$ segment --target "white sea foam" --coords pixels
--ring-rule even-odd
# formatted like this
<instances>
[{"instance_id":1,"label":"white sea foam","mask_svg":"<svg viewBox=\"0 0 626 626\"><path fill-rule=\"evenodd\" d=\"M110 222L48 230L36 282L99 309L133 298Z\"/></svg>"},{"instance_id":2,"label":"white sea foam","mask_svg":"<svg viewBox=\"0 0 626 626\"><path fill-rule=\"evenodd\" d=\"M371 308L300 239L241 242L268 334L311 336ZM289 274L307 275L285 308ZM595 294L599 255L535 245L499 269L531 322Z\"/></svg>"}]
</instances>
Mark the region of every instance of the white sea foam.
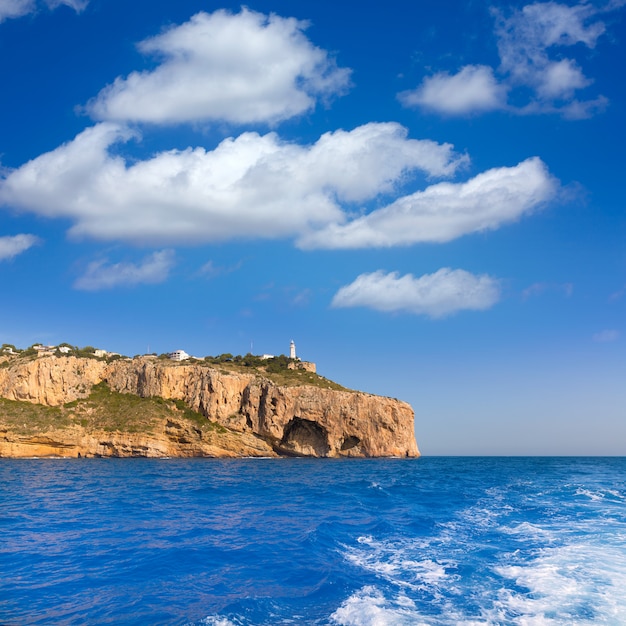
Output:
<instances>
[{"instance_id":1,"label":"white sea foam","mask_svg":"<svg viewBox=\"0 0 626 626\"><path fill-rule=\"evenodd\" d=\"M330 617L330 623L345 626L426 626L427 622L420 618L416 610L414 602L405 595L399 595L393 600L388 600L379 589L373 586L366 586L349 597Z\"/></svg>"},{"instance_id":2,"label":"white sea foam","mask_svg":"<svg viewBox=\"0 0 626 626\"><path fill-rule=\"evenodd\" d=\"M594 490L586 488L578 487L575 493L579 496L584 496L593 502L622 503L626 500L626 496L616 489Z\"/></svg>"},{"instance_id":3,"label":"white sea foam","mask_svg":"<svg viewBox=\"0 0 626 626\"><path fill-rule=\"evenodd\" d=\"M511 615L523 616L509 621L514 624L626 624L626 598L623 591L626 587L626 546L602 542L590 543L586 541L541 550L536 557L517 564L501 565L495 568L496 573L514 584L516 588L510 588L506 582L493 606Z\"/></svg>"},{"instance_id":4,"label":"white sea foam","mask_svg":"<svg viewBox=\"0 0 626 626\"><path fill-rule=\"evenodd\" d=\"M434 560L430 558L417 558L421 552L429 547L429 542L422 542L418 540L404 541L378 541L369 536L359 537L358 542L363 548L344 546L345 550L344 556L350 562L356 566L373 573L385 580L401 588L416 590L429 589L433 594L444 581L449 582L453 576L451 573L457 565L453 560Z\"/></svg>"},{"instance_id":5,"label":"white sea foam","mask_svg":"<svg viewBox=\"0 0 626 626\"><path fill-rule=\"evenodd\" d=\"M500 488L491 488L486 491L487 496L484 500L480 500L474 505L460 511L454 519L439 524L442 531L439 539L443 542L448 541L458 542L460 536L464 536L498 526L502 517L506 516L515 510L506 501L506 493Z\"/></svg>"},{"instance_id":6,"label":"white sea foam","mask_svg":"<svg viewBox=\"0 0 626 626\"><path fill-rule=\"evenodd\" d=\"M464 615L450 602L443 603L440 607L437 615L426 615L420 612L412 599L402 593L392 597L386 597L381 590L373 586L365 586L357 592L351 595L329 618L330 623L340 626L501 626L505 623L511 623L499 618L494 610L491 616L468 617Z\"/></svg>"},{"instance_id":7,"label":"white sea foam","mask_svg":"<svg viewBox=\"0 0 626 626\"><path fill-rule=\"evenodd\" d=\"M224 617L216 616L209 616L200 621L198 626L241 626L242 622L238 621L234 622Z\"/></svg>"},{"instance_id":8,"label":"white sea foam","mask_svg":"<svg viewBox=\"0 0 626 626\"><path fill-rule=\"evenodd\" d=\"M587 497L593 501L600 501L604 499L605 494L601 492L595 492L588 489L582 488L578 488L576 491L576 495L582 495Z\"/></svg>"},{"instance_id":9,"label":"white sea foam","mask_svg":"<svg viewBox=\"0 0 626 626\"><path fill-rule=\"evenodd\" d=\"M557 539L557 535L553 530L545 528L533 523L525 521L514 525L501 527L500 531L506 534L518 536L519 538L534 541L540 540L545 543L549 543Z\"/></svg>"},{"instance_id":10,"label":"white sea foam","mask_svg":"<svg viewBox=\"0 0 626 626\"><path fill-rule=\"evenodd\" d=\"M577 495L606 507L599 516L584 515L579 518L558 507L540 521L521 520L516 509L491 501L481 501L457 514L456 519L440 524L440 533L426 537L392 540L379 540L371 536L360 536L355 546L345 547L344 557L352 564L376 575L381 582L380 587L365 587L348 598L332 616L333 623L351 626L422 624L427 623L431 626L560 626L603 624L609 626L626 624L626 530L623 520L623 495L617 490L578 489ZM509 551L495 552L492 561L479 561L485 557L480 552L497 540L498 535L510 537ZM485 567L484 575L477 571L469 579L465 573L468 568ZM472 560L475 546L478 561ZM402 604L400 597L414 605Z\"/></svg>"}]
</instances>

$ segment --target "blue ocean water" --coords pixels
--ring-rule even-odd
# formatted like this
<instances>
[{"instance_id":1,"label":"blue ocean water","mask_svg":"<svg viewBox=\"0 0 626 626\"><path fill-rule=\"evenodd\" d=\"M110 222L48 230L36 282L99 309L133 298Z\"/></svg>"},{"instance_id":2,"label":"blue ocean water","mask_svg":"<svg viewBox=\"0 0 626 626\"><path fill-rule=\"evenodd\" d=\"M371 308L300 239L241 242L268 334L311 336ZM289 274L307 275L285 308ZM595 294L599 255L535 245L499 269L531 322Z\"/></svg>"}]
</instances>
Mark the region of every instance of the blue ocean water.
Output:
<instances>
[{"instance_id":1,"label":"blue ocean water","mask_svg":"<svg viewBox=\"0 0 626 626\"><path fill-rule=\"evenodd\" d=\"M422 458L417 460L207 459L181 460L102 459L44 460L0 460L0 624L167 624L223 626L297 624L362 625L455 625L626 624L626 458Z\"/></svg>"}]
</instances>

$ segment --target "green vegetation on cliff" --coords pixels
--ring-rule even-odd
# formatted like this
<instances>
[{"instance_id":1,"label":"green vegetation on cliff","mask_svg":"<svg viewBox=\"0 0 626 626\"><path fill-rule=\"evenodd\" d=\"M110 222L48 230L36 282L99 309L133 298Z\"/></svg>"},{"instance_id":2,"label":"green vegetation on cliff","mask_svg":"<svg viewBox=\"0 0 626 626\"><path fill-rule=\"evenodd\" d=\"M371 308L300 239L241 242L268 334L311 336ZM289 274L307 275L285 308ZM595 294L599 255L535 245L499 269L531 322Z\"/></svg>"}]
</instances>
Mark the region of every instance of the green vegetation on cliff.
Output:
<instances>
[{"instance_id":1,"label":"green vegetation on cliff","mask_svg":"<svg viewBox=\"0 0 626 626\"><path fill-rule=\"evenodd\" d=\"M353 391L318 374L301 369L273 368L261 366L257 367L239 364L235 362L223 363L216 367L221 373L237 373L257 375L262 378L268 379L277 385L282 386L299 386L306 385L338 391Z\"/></svg>"},{"instance_id":2,"label":"green vegetation on cliff","mask_svg":"<svg viewBox=\"0 0 626 626\"><path fill-rule=\"evenodd\" d=\"M132 358L153 358L174 367L197 366L214 368L224 373L252 374L269 380L278 385L291 387L305 385L338 391L354 391L315 373L300 367L301 363L298 359L292 359L284 355L266 358L250 354L234 356L228 352L217 356L207 356L202 359L192 357L180 362L170 360L167 354L136 355ZM57 345L49 354L58 358L66 358L71 356L109 362L129 358L115 353L108 353L104 356L96 356L96 349L90 345L82 348L65 343ZM0 351L0 367L7 368L21 361L32 361L39 357L34 345L22 351L11 344L2 344Z\"/></svg>"},{"instance_id":3,"label":"green vegetation on cliff","mask_svg":"<svg viewBox=\"0 0 626 626\"><path fill-rule=\"evenodd\" d=\"M75 425L82 427L88 431L99 430L110 432L143 433L152 434L165 418L175 418L179 421L187 422L205 432L213 431L225 434L227 429L192 410L183 402L178 400L167 400L157 397L143 398L134 395L114 392L104 383L99 383L93 387L88 398L73 401L59 407L52 407L0 398L0 428L3 426L20 435L32 435L56 429L65 429Z\"/></svg>"},{"instance_id":4,"label":"green vegetation on cliff","mask_svg":"<svg viewBox=\"0 0 626 626\"><path fill-rule=\"evenodd\" d=\"M73 424L62 407L52 407L0 398L0 431L3 426L20 435L28 435L41 432L56 428L66 428Z\"/></svg>"}]
</instances>

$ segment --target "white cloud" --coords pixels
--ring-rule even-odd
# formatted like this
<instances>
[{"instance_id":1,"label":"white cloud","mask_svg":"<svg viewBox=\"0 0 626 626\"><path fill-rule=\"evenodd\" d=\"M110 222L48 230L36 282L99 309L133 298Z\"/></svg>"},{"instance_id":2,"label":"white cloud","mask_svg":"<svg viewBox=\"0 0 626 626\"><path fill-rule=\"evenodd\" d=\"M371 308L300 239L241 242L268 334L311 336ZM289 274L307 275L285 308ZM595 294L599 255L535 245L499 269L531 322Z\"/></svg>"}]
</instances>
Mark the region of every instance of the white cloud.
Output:
<instances>
[{"instance_id":1,"label":"white cloud","mask_svg":"<svg viewBox=\"0 0 626 626\"><path fill-rule=\"evenodd\" d=\"M499 80L495 77L493 68L482 65L467 65L455 74L440 72L425 78L416 89L398 94L404 106L417 106L448 115L457 115L503 109L523 114L542 113L558 113L569 119L589 117L606 106L608 100L603 96L580 100L575 93L592 85L593 80L585 75L575 59L564 56L564 49L573 46L593 48L599 37L605 33L606 27L598 18L602 13L614 10L626 4L623 0L616 0L601 8L585 2L570 6L553 2L537 2L512 11L505 15L503 11L493 10L496 21L495 31L500 59ZM509 105L506 101L507 93L523 95L525 89L532 94L523 105Z\"/></svg>"},{"instance_id":2,"label":"white cloud","mask_svg":"<svg viewBox=\"0 0 626 626\"><path fill-rule=\"evenodd\" d=\"M76 12L80 12L84 10L89 3L89 0L46 0L46 4L52 9L56 8L63 5L73 8Z\"/></svg>"},{"instance_id":3,"label":"white cloud","mask_svg":"<svg viewBox=\"0 0 626 626\"><path fill-rule=\"evenodd\" d=\"M313 297L313 293L311 289L306 288L293 295L291 302L293 306L303 307L308 305Z\"/></svg>"},{"instance_id":4,"label":"white cloud","mask_svg":"<svg viewBox=\"0 0 626 626\"><path fill-rule=\"evenodd\" d=\"M586 119L606 109L609 102L607 98L603 96L600 96L592 100L581 101L574 99L556 110L560 113L567 119ZM548 113L548 107L544 106L543 110Z\"/></svg>"},{"instance_id":5,"label":"white cloud","mask_svg":"<svg viewBox=\"0 0 626 626\"><path fill-rule=\"evenodd\" d=\"M557 62L551 62L546 65L542 73L537 76L537 93L543 99L550 100L560 98L571 98L575 90L583 88L589 85L592 81L584 77L579 67L571 59L564 59Z\"/></svg>"},{"instance_id":6,"label":"white cloud","mask_svg":"<svg viewBox=\"0 0 626 626\"><path fill-rule=\"evenodd\" d=\"M514 167L495 168L480 174L464 183L440 183L399 199L387 206L345 223L335 223L303 236L298 243L305 248L345 248L386 247L424 242L446 242L467 234L495 229L535 211L554 196L559 184L549 173L545 165L538 157L525 160Z\"/></svg>"},{"instance_id":7,"label":"white cloud","mask_svg":"<svg viewBox=\"0 0 626 626\"><path fill-rule=\"evenodd\" d=\"M575 60L568 58L552 59L551 54L555 47L563 48L580 44L593 49L597 40L606 30L602 21L591 21L603 11L585 2L570 6L553 2L528 4L507 17L496 11L496 32L502 71L513 85L528 86L535 90L538 101L550 112L555 109L555 100L571 100L575 92L590 85L593 81L585 76Z\"/></svg>"},{"instance_id":8,"label":"white cloud","mask_svg":"<svg viewBox=\"0 0 626 626\"><path fill-rule=\"evenodd\" d=\"M605 330L597 333L593 335L592 339L596 342L603 343L613 342L618 340L620 336L620 331L612 329L610 330Z\"/></svg>"},{"instance_id":9,"label":"white cloud","mask_svg":"<svg viewBox=\"0 0 626 626\"><path fill-rule=\"evenodd\" d=\"M0 22L10 18L17 18L36 11L38 6L36 0L0 0ZM46 0L45 4L51 9L55 9L59 6L64 5L71 7L77 12L82 11L87 5L89 0Z\"/></svg>"},{"instance_id":10,"label":"white cloud","mask_svg":"<svg viewBox=\"0 0 626 626\"><path fill-rule=\"evenodd\" d=\"M295 236L345 219L341 202L360 202L394 191L395 186L417 169L431 176L447 176L467 162L467 157L456 154L451 145L408 139L406 129L395 123L367 124L350 131L327 132L314 145L306 146L284 142L275 134L246 133L223 141L212 152L201 148L161 152L147 160L128 163L121 157L110 154L109 148L133 136L127 128L111 123L102 123L84 131L73 140L9 173L0 184L0 203L49 217L69 218L75 222L69 233L101 239L163 244L208 242L238 238L269 238Z\"/></svg>"},{"instance_id":11,"label":"white cloud","mask_svg":"<svg viewBox=\"0 0 626 626\"><path fill-rule=\"evenodd\" d=\"M626 286L624 286L624 287L615 292L614 292L609 296L608 301L610 302L614 302L619 300L626 296Z\"/></svg>"},{"instance_id":12,"label":"white cloud","mask_svg":"<svg viewBox=\"0 0 626 626\"><path fill-rule=\"evenodd\" d=\"M75 289L94 291L119 287L130 287L142 284L155 284L163 282L168 278L169 272L174 263L174 253L170 250L163 250L146 257L141 264L126 263L108 264L106 260L96 261L89 264L84 275L77 279L74 284Z\"/></svg>"},{"instance_id":13,"label":"white cloud","mask_svg":"<svg viewBox=\"0 0 626 626\"><path fill-rule=\"evenodd\" d=\"M522 291L522 295L523 301L533 297L540 296L548 292L554 292L561 293L566 297L570 297L573 295L574 287L573 283L564 283L560 284L543 282L537 282Z\"/></svg>"},{"instance_id":14,"label":"white cloud","mask_svg":"<svg viewBox=\"0 0 626 626\"><path fill-rule=\"evenodd\" d=\"M415 90L403 92L398 96L403 105L410 107L417 106L432 109L445 114L460 115L467 113L481 112L503 108L506 103L506 87L498 83L494 76L492 67L468 65L461 69L457 74L451 75L446 72L440 72L424 79L423 83Z\"/></svg>"},{"instance_id":15,"label":"white cloud","mask_svg":"<svg viewBox=\"0 0 626 626\"><path fill-rule=\"evenodd\" d=\"M39 238L30 234L19 234L14 236L6 236L0 237L0 260L12 259L19 254L27 250L31 247L39 242Z\"/></svg>"},{"instance_id":16,"label":"white cloud","mask_svg":"<svg viewBox=\"0 0 626 626\"><path fill-rule=\"evenodd\" d=\"M349 85L350 70L338 67L327 52L313 45L303 33L307 24L291 18L263 14L244 9L236 15L222 9L210 14L200 12L183 24L142 42L139 47L142 52L160 57L163 61L152 71L134 72L125 78L119 77L86 106L94 119L105 120L143 122L162 124L209 120L221 120L238 124L261 122L275 123L313 110L317 99L343 93Z\"/></svg>"},{"instance_id":17,"label":"white cloud","mask_svg":"<svg viewBox=\"0 0 626 626\"><path fill-rule=\"evenodd\" d=\"M243 261L240 261L233 265L229 266L217 266L211 259L202 266L198 272L198 275L210 279L220 276L229 274L239 270L243 265Z\"/></svg>"},{"instance_id":18,"label":"white cloud","mask_svg":"<svg viewBox=\"0 0 626 626\"><path fill-rule=\"evenodd\" d=\"M385 312L399 312L425 315L434 318L440 318L464 310L485 310L497 303L500 297L499 281L487 275L475 275L460 269L443 268L432 274L426 274L416 279L411 273L400 277L397 272L386 273L380 270L373 273L360 274L354 282L339 289L332 301L332 307L365 307Z\"/></svg>"},{"instance_id":19,"label":"white cloud","mask_svg":"<svg viewBox=\"0 0 626 626\"><path fill-rule=\"evenodd\" d=\"M599 9L586 2L571 6L551 2L527 4L522 9L514 10L510 16L506 17L500 12L496 11L496 33L498 37L498 46L501 62L505 70L525 83L532 82L532 75L536 72L541 72L550 63L547 50L553 46L571 46L581 43L592 49L597 40L605 31L603 22L595 22L587 26L585 22L600 13Z\"/></svg>"},{"instance_id":20,"label":"white cloud","mask_svg":"<svg viewBox=\"0 0 626 626\"><path fill-rule=\"evenodd\" d=\"M35 10L35 0L0 0L0 23L6 19L19 17Z\"/></svg>"}]
</instances>

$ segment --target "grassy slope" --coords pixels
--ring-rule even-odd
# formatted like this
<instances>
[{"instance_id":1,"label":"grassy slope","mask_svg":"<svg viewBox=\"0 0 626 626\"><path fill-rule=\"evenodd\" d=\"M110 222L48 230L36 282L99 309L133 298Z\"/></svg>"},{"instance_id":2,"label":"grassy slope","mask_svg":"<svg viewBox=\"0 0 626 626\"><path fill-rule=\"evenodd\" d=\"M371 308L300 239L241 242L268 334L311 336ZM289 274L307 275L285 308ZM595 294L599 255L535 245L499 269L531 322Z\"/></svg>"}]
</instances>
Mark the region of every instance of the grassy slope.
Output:
<instances>
[{"instance_id":1,"label":"grassy slope","mask_svg":"<svg viewBox=\"0 0 626 626\"><path fill-rule=\"evenodd\" d=\"M168 400L156 397L146 398L111 391L104 382L93 387L88 398L74 401L60 407L52 407L0 398L0 427L4 426L19 435L31 435L78 425L88 430L153 433L164 418L174 418L192 423L206 432L213 431L217 434L229 432L224 427L191 410L182 401ZM167 365L172 367L192 365L216 369L224 374L235 373L247 374L267 379L280 386L311 386L339 391L352 391L317 374L300 369L268 368L262 365L248 365L232 362L209 363L205 361L194 360L178 363L166 361ZM20 356L0 357L0 367L9 367L20 362L35 360L37 355L21 354Z\"/></svg>"},{"instance_id":2,"label":"grassy slope","mask_svg":"<svg viewBox=\"0 0 626 626\"><path fill-rule=\"evenodd\" d=\"M203 416L191 410L182 401L166 400L158 397L146 398L111 391L103 382L93 387L89 398L74 401L60 407L52 407L0 398L0 424L20 435L30 435L45 432L54 429L63 429L75 424L89 430L154 433L157 426L167 417L189 422L205 431L227 432L224 427L208 420Z\"/></svg>"},{"instance_id":3,"label":"grassy slope","mask_svg":"<svg viewBox=\"0 0 626 626\"><path fill-rule=\"evenodd\" d=\"M200 361L191 362L185 361L179 364L175 363L173 364L182 366L189 365L197 365L203 367L209 367L217 370L224 374L237 373L252 375L267 379L280 386L301 386L306 385L315 387L340 391L353 391L318 374L299 369L295 370L285 369L281 369L277 371L269 371L263 367L256 367L226 362L227 363L210 364Z\"/></svg>"}]
</instances>

